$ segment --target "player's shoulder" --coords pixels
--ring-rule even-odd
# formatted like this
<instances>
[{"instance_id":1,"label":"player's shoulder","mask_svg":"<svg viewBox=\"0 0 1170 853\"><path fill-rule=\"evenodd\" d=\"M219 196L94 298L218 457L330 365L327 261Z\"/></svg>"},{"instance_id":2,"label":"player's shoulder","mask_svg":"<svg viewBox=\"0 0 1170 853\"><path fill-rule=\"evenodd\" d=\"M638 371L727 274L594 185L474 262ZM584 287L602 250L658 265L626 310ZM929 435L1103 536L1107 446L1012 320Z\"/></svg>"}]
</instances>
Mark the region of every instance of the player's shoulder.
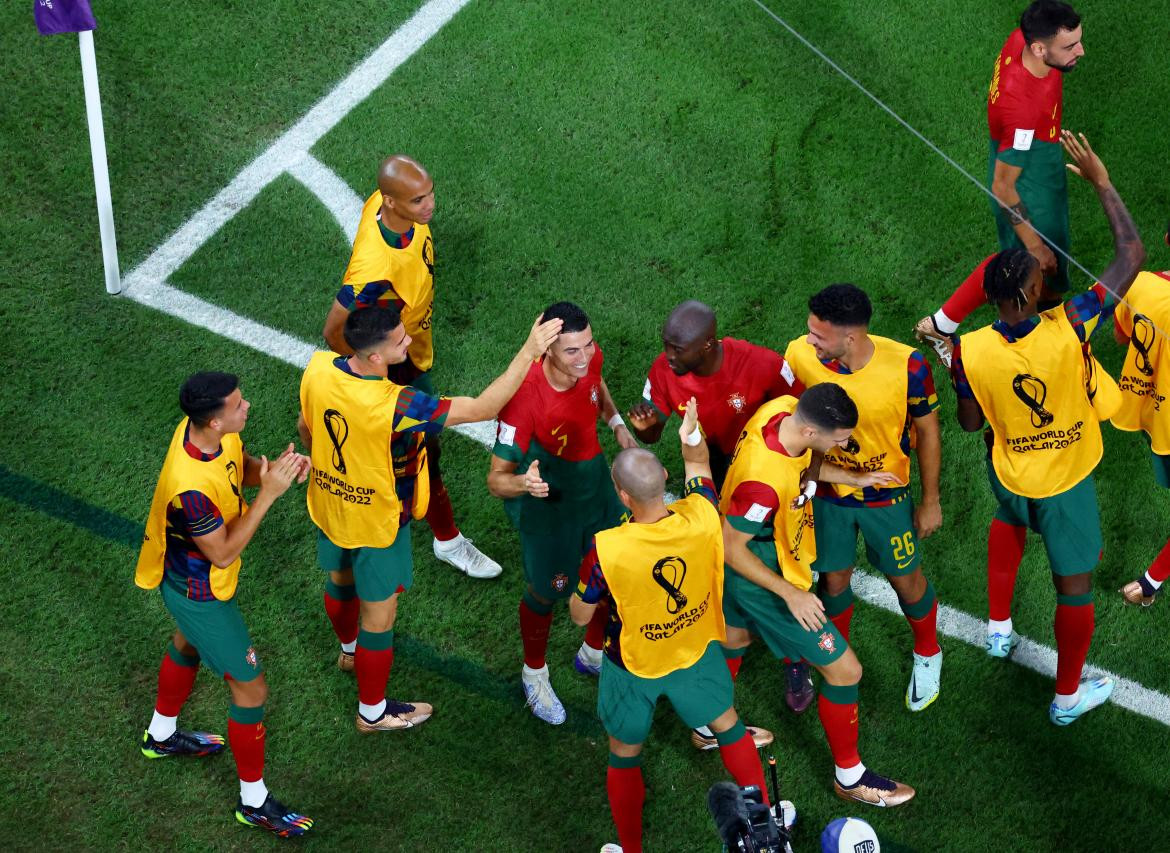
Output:
<instances>
[{"instance_id":1,"label":"player's shoulder","mask_svg":"<svg viewBox=\"0 0 1170 853\"><path fill-rule=\"evenodd\" d=\"M725 353L730 352L738 359L744 361L752 361L763 360L775 362L781 358L780 354L771 348L746 340L729 337L725 337L722 341Z\"/></svg>"}]
</instances>

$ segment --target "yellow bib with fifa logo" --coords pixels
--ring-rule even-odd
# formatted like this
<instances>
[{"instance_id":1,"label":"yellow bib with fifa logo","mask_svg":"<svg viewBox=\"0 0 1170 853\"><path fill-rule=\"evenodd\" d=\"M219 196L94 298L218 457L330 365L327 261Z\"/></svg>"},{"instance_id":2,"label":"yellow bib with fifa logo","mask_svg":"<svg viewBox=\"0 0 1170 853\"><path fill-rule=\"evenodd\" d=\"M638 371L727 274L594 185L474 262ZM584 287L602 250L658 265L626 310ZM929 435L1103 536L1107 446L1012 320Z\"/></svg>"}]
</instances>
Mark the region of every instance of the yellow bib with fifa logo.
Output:
<instances>
[{"instance_id":1,"label":"yellow bib with fifa logo","mask_svg":"<svg viewBox=\"0 0 1170 853\"><path fill-rule=\"evenodd\" d=\"M722 526L718 510L702 495L694 494L670 505L671 515L652 524L629 523L597 533L595 539L599 561L622 624L620 639L621 657L628 671L641 677L657 678L697 663L713 640L725 640L726 632L722 608L723 566Z\"/></svg>"},{"instance_id":2,"label":"yellow bib with fifa logo","mask_svg":"<svg viewBox=\"0 0 1170 853\"><path fill-rule=\"evenodd\" d=\"M386 548L397 538L401 505L397 496L390 444L396 403L402 387L383 378L363 378L344 371L335 365L336 353L318 352L313 355L301 380L300 397L301 411L312 435L310 455L312 466L307 493L308 512L313 521L336 546L349 549L363 547ZM420 487L428 480L424 459L417 479Z\"/></svg>"},{"instance_id":3,"label":"yellow bib with fifa logo","mask_svg":"<svg viewBox=\"0 0 1170 853\"><path fill-rule=\"evenodd\" d=\"M406 305L402 310L402 319L406 330L412 341L408 349L411 362L421 371L428 371L433 363L432 321L434 289L434 245L429 225L415 222L413 238L407 247L401 249L389 246L383 237L378 219L383 200L381 192L376 190L364 204L350 260L343 278L343 284L352 285L357 292L366 284L381 281L390 281L394 291Z\"/></svg>"},{"instance_id":4,"label":"yellow bib with fifa logo","mask_svg":"<svg viewBox=\"0 0 1170 853\"><path fill-rule=\"evenodd\" d=\"M1040 323L1025 337L1010 343L990 325L961 337L961 355L969 384L994 433L992 464L1002 484L1013 493L1030 498L1045 498L1067 491L1089 475L1102 456L1103 446L1098 417L1086 393L1085 353L1062 305L1039 314Z\"/></svg>"},{"instance_id":5,"label":"yellow bib with fifa logo","mask_svg":"<svg viewBox=\"0 0 1170 853\"><path fill-rule=\"evenodd\" d=\"M806 388L825 382L832 382L842 387L857 406L860 419L846 448L835 448L824 455L826 461L856 473L883 471L894 474L902 484L909 484L910 459L902 447L902 439L907 426L908 361L913 351L911 347L883 337L870 335L875 348L870 361L855 373L838 374L823 365L817 357L815 349L802 338L792 340L784 356ZM844 484L832 484L837 495L843 497L853 494L860 500L864 492Z\"/></svg>"},{"instance_id":6,"label":"yellow bib with fifa logo","mask_svg":"<svg viewBox=\"0 0 1170 853\"><path fill-rule=\"evenodd\" d=\"M1152 452L1162 455L1170 454L1170 406L1167 402L1167 395L1170 391L1170 349L1164 339L1170 320L1170 273L1140 272L1123 301L1115 310L1117 324L1131 337L1118 384L1122 393L1122 405L1111 421L1120 429L1128 431L1142 430L1149 434Z\"/></svg>"},{"instance_id":7,"label":"yellow bib with fifa logo","mask_svg":"<svg viewBox=\"0 0 1170 853\"><path fill-rule=\"evenodd\" d=\"M763 404L747 424L733 454L723 487L720 510L726 516L736 487L746 481L756 481L768 485L777 493L780 503L773 520L773 537L779 565L783 578L797 588L806 591L812 587L812 563L816 556L812 501L798 501L812 457L811 449L799 456L791 457L769 447L765 444L764 431L769 421L782 413L792 414L796 410L797 398L784 396Z\"/></svg>"},{"instance_id":8,"label":"yellow bib with fifa logo","mask_svg":"<svg viewBox=\"0 0 1170 853\"><path fill-rule=\"evenodd\" d=\"M225 526L248 510L241 493L244 469L242 441L237 433L225 435L221 441L221 453L212 460L196 460L183 447L190 419L184 418L174 431L152 500L135 574L135 585L145 589L157 588L163 578L166 547L167 508L185 491L197 491L206 495L218 508ZM209 578L212 593L217 600L228 601L235 595L242 559L238 558L225 569L210 565Z\"/></svg>"}]
</instances>

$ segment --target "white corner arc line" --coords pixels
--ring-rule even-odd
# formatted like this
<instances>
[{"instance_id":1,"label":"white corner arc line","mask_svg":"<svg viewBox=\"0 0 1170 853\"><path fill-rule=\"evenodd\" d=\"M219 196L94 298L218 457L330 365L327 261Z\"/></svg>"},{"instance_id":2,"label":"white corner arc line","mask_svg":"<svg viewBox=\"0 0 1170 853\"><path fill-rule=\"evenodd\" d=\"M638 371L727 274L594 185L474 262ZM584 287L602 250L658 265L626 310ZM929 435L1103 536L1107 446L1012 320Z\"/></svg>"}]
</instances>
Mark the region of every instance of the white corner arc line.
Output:
<instances>
[{"instance_id":1,"label":"white corner arc line","mask_svg":"<svg viewBox=\"0 0 1170 853\"><path fill-rule=\"evenodd\" d=\"M353 189L330 169L311 154L306 152L303 156L294 161L289 167L287 171L319 199L334 217L351 245L356 235L364 200L356 194Z\"/></svg>"},{"instance_id":2,"label":"white corner arc line","mask_svg":"<svg viewBox=\"0 0 1170 853\"><path fill-rule=\"evenodd\" d=\"M354 199L361 201L333 172L308 154L308 149L471 0L431 0L314 108L245 169L125 278L124 296L206 329L301 369L315 350L314 345L169 286L165 280L271 181L288 170L323 202L349 237ZM1170 697L1133 681L1088 665L1086 675L1109 675L1117 681L1111 702L1170 727ZM939 633L982 649L985 635L984 623L969 614L941 604L938 616ZM882 580L857 571L853 581L856 594L865 602L900 616L901 611L892 588ZM1051 648L1024 638L1011 660L1048 678L1055 675L1056 652ZM495 421L460 425L454 429L490 450L494 443ZM349 190L350 198L346 201L342 186ZM387 64L374 72L379 62Z\"/></svg>"}]
</instances>

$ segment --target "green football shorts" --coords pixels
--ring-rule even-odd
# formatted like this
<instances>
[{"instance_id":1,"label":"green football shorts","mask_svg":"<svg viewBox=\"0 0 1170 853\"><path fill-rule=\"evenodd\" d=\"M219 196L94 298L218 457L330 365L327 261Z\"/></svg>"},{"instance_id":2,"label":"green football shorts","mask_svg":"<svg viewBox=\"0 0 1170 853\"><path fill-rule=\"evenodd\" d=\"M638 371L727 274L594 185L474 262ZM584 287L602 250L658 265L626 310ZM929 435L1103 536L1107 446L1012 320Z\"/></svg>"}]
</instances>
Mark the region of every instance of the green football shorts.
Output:
<instances>
[{"instance_id":1,"label":"green football shorts","mask_svg":"<svg viewBox=\"0 0 1170 853\"><path fill-rule=\"evenodd\" d=\"M812 565L814 572L829 573L851 568L855 565L857 535L864 539L868 561L887 576L902 576L914 572L921 562L913 521L913 503L907 490L885 506L849 506L818 498L814 498L814 515L817 556Z\"/></svg>"},{"instance_id":2,"label":"green football shorts","mask_svg":"<svg viewBox=\"0 0 1170 853\"><path fill-rule=\"evenodd\" d=\"M665 695L687 727L696 728L707 725L732 707L733 682L718 641L710 644L701 658L690 666L657 678L644 678L626 671L603 656L598 692L598 714L608 734L622 743L634 745L643 743L649 733L658 699Z\"/></svg>"},{"instance_id":3,"label":"green football shorts","mask_svg":"<svg viewBox=\"0 0 1170 853\"><path fill-rule=\"evenodd\" d=\"M160 588L164 603L182 634L197 650L202 661L219 677L229 677L240 682L250 682L260 675L263 670L234 596L229 600L194 601L186 597L185 589L164 578Z\"/></svg>"},{"instance_id":4,"label":"green football shorts","mask_svg":"<svg viewBox=\"0 0 1170 853\"><path fill-rule=\"evenodd\" d=\"M364 548L347 549L337 546L319 529L318 542L318 561L321 568L326 571L352 570L358 598L363 601L374 602L384 601L393 595L410 589L413 583L413 558L411 544L411 525L407 523L401 526L394 542L386 548Z\"/></svg>"},{"instance_id":5,"label":"green football shorts","mask_svg":"<svg viewBox=\"0 0 1170 853\"><path fill-rule=\"evenodd\" d=\"M803 659L815 666L825 666L839 658L849 646L832 622L827 619L821 629L814 631L805 630L796 620L782 599L739 575L729 566L725 566L723 608L726 625L746 630L762 639L777 658ZM751 540L749 547L771 570L779 571L773 543Z\"/></svg>"},{"instance_id":6,"label":"green football shorts","mask_svg":"<svg viewBox=\"0 0 1170 853\"><path fill-rule=\"evenodd\" d=\"M1042 536L1052 572L1062 577L1091 572L1099 561L1103 545L1095 486L1091 475L1064 492L1047 498L1031 499L1016 494L1003 487L989 458L986 465L991 489L999 504L994 517L1010 525L1028 527Z\"/></svg>"}]
</instances>

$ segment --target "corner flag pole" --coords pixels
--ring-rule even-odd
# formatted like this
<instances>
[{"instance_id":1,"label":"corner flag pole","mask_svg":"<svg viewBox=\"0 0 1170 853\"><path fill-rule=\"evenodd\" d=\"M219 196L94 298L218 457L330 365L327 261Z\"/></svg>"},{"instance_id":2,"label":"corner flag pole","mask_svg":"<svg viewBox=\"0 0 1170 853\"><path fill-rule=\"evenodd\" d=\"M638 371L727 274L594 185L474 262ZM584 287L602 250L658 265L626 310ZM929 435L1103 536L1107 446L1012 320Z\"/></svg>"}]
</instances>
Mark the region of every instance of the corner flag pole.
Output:
<instances>
[{"instance_id":1,"label":"corner flag pole","mask_svg":"<svg viewBox=\"0 0 1170 853\"><path fill-rule=\"evenodd\" d=\"M106 289L109 294L117 294L121 292L120 268L118 259L103 121L92 30L78 32L83 81L101 241Z\"/></svg>"}]
</instances>

